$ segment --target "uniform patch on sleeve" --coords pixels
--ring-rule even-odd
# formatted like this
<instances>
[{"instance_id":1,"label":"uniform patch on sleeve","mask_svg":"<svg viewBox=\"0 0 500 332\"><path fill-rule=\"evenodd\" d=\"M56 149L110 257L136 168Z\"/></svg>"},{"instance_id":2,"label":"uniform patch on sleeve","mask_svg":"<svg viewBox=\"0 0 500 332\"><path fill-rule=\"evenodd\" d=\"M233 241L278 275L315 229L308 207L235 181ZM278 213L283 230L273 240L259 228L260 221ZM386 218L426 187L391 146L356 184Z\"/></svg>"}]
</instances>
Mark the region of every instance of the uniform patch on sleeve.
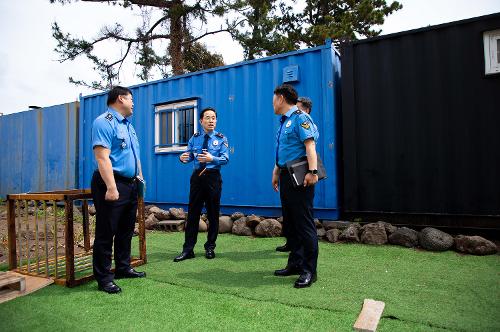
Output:
<instances>
[{"instance_id":1,"label":"uniform patch on sleeve","mask_svg":"<svg viewBox=\"0 0 500 332\"><path fill-rule=\"evenodd\" d=\"M310 129L310 125L309 121L303 121L305 122L301 123L301 127L303 127L303 128L308 130Z\"/></svg>"},{"instance_id":2,"label":"uniform patch on sleeve","mask_svg":"<svg viewBox=\"0 0 500 332\"><path fill-rule=\"evenodd\" d=\"M112 121L113 117L114 116L110 113L108 113L105 117L108 121Z\"/></svg>"},{"instance_id":3,"label":"uniform patch on sleeve","mask_svg":"<svg viewBox=\"0 0 500 332\"><path fill-rule=\"evenodd\" d=\"M201 134L198 132L196 133L192 136L197 137Z\"/></svg>"}]
</instances>

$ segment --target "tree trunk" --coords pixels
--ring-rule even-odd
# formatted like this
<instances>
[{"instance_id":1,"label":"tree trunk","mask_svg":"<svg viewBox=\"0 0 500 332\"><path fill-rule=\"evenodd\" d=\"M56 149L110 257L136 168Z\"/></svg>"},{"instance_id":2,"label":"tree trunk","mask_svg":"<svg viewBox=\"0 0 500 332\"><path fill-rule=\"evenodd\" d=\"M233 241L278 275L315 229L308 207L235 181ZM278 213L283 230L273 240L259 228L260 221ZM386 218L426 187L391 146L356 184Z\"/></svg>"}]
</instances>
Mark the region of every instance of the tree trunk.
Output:
<instances>
[{"instance_id":1,"label":"tree trunk","mask_svg":"<svg viewBox=\"0 0 500 332\"><path fill-rule=\"evenodd\" d=\"M169 53L171 58L172 70L174 75L180 75L185 73L185 68L183 60L182 44L184 35L182 20L181 16L173 14L170 19L170 36ZM171 13L175 13L176 11L171 9Z\"/></svg>"}]
</instances>

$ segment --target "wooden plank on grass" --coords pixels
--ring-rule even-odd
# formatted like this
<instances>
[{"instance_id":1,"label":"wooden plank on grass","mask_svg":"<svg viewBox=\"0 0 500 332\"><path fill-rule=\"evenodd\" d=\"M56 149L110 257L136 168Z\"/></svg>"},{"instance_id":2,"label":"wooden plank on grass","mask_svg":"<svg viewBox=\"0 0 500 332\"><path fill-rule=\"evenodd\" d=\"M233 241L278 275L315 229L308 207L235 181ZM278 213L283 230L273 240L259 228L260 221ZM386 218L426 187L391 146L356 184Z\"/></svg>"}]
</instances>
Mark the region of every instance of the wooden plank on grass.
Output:
<instances>
[{"instance_id":1,"label":"wooden plank on grass","mask_svg":"<svg viewBox=\"0 0 500 332\"><path fill-rule=\"evenodd\" d=\"M0 289L6 287L10 288L10 289L19 291L20 292L24 292L26 287L25 282L25 277L23 276L19 276L6 272L0 272Z\"/></svg>"},{"instance_id":2,"label":"wooden plank on grass","mask_svg":"<svg viewBox=\"0 0 500 332\"><path fill-rule=\"evenodd\" d=\"M370 299L365 299L361 312L353 327L355 331L369 332L375 332L379 322L385 306L385 303L381 301L377 301Z\"/></svg>"},{"instance_id":3,"label":"wooden plank on grass","mask_svg":"<svg viewBox=\"0 0 500 332\"><path fill-rule=\"evenodd\" d=\"M23 292L8 289L0 291L0 303L16 298L20 296L26 295L31 293L53 283L52 279L23 275L10 271L6 273L11 277L23 277L25 280L25 291Z\"/></svg>"}]
</instances>

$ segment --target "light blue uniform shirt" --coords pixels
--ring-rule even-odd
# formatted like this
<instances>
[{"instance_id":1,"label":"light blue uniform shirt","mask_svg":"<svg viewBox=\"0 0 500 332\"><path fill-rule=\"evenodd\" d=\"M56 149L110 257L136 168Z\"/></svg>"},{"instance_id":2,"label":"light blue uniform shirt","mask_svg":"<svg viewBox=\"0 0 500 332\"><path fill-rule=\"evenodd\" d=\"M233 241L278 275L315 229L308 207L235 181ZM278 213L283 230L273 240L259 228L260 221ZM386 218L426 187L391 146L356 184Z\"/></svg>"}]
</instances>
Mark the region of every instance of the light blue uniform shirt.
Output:
<instances>
[{"instance_id":1,"label":"light blue uniform shirt","mask_svg":"<svg viewBox=\"0 0 500 332\"><path fill-rule=\"evenodd\" d=\"M276 162L279 167L285 167L287 161L291 161L306 156L306 151L304 141L312 137L316 142L319 137L319 133L312 119L308 114L298 110L296 106L293 106L288 112L284 114L280 120L280 126L277 133L276 140Z\"/></svg>"},{"instance_id":2,"label":"light blue uniform shirt","mask_svg":"<svg viewBox=\"0 0 500 332\"><path fill-rule=\"evenodd\" d=\"M102 114L94 120L92 128L92 147L101 146L110 150L110 159L113 167L113 171L124 177L130 178L139 174L139 159L140 155L139 142L135 130L130 122L119 113L112 108L108 108L106 112ZM94 168L98 169L97 163L94 159Z\"/></svg>"},{"instance_id":3,"label":"light blue uniform shirt","mask_svg":"<svg viewBox=\"0 0 500 332\"><path fill-rule=\"evenodd\" d=\"M227 164L229 160L228 145L228 141L226 137L220 133L214 130L214 131L208 134L209 136L207 148L208 152L213 156L213 161L205 164L207 169L220 169L222 164L223 165ZM201 154L204 140L205 132L203 131L199 133L195 133L190 139L188 143L188 147L187 152L190 152L189 159L186 163L189 162L194 161L194 168L197 169L201 168L200 162L194 157L198 154Z\"/></svg>"}]
</instances>

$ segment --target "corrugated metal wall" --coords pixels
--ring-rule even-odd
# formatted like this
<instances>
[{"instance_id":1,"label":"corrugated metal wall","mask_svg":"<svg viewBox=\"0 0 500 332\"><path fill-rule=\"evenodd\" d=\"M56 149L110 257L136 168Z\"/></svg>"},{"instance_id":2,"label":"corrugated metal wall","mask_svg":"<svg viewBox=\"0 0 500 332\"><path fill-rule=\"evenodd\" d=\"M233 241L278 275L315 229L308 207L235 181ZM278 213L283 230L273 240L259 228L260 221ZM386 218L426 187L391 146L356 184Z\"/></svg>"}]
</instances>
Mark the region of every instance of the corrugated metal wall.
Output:
<instances>
[{"instance_id":1,"label":"corrugated metal wall","mask_svg":"<svg viewBox=\"0 0 500 332\"><path fill-rule=\"evenodd\" d=\"M132 119L141 143L141 159L147 184L146 201L169 206L187 206L189 190L189 177L192 172L192 165L182 165L178 160L179 153L154 154L154 105L198 97L199 109L209 106L216 107L218 114L217 130L228 137L231 151L229 164L222 169L223 189L221 201L222 209L227 212L238 210L270 215L281 215L279 196L271 188L271 174L274 163L275 136L279 118L273 114L272 99L274 88L282 82L284 68L291 65L299 65L299 81L294 83L300 95L309 96L314 102L312 115L320 131L318 150L326 165L329 177L317 186L315 205L317 218L336 218L338 214L337 204L336 145L335 119L337 110L336 87L339 82L340 61L336 51L329 45L228 66L131 87L134 95L134 115ZM106 109L106 94L100 94L81 98L81 117L82 127L80 139L81 159L81 187L89 187L93 168L93 156L91 144L91 128L93 120Z\"/></svg>"},{"instance_id":2,"label":"corrugated metal wall","mask_svg":"<svg viewBox=\"0 0 500 332\"><path fill-rule=\"evenodd\" d=\"M72 189L78 187L78 122L79 102L75 102L28 111L0 116L0 196L4 197L8 194L14 193L44 191L63 189Z\"/></svg>"},{"instance_id":3,"label":"corrugated metal wall","mask_svg":"<svg viewBox=\"0 0 500 332\"><path fill-rule=\"evenodd\" d=\"M485 17L360 41L349 45L342 52L343 179L343 209L347 212L468 215L500 215L500 129L500 111L498 100L500 93L500 75L484 76L483 31L500 29L500 14ZM458 221L450 219L445 223L458 226ZM470 219L471 225L479 225L478 219ZM488 225L499 225L497 221L489 220Z\"/></svg>"}]
</instances>

